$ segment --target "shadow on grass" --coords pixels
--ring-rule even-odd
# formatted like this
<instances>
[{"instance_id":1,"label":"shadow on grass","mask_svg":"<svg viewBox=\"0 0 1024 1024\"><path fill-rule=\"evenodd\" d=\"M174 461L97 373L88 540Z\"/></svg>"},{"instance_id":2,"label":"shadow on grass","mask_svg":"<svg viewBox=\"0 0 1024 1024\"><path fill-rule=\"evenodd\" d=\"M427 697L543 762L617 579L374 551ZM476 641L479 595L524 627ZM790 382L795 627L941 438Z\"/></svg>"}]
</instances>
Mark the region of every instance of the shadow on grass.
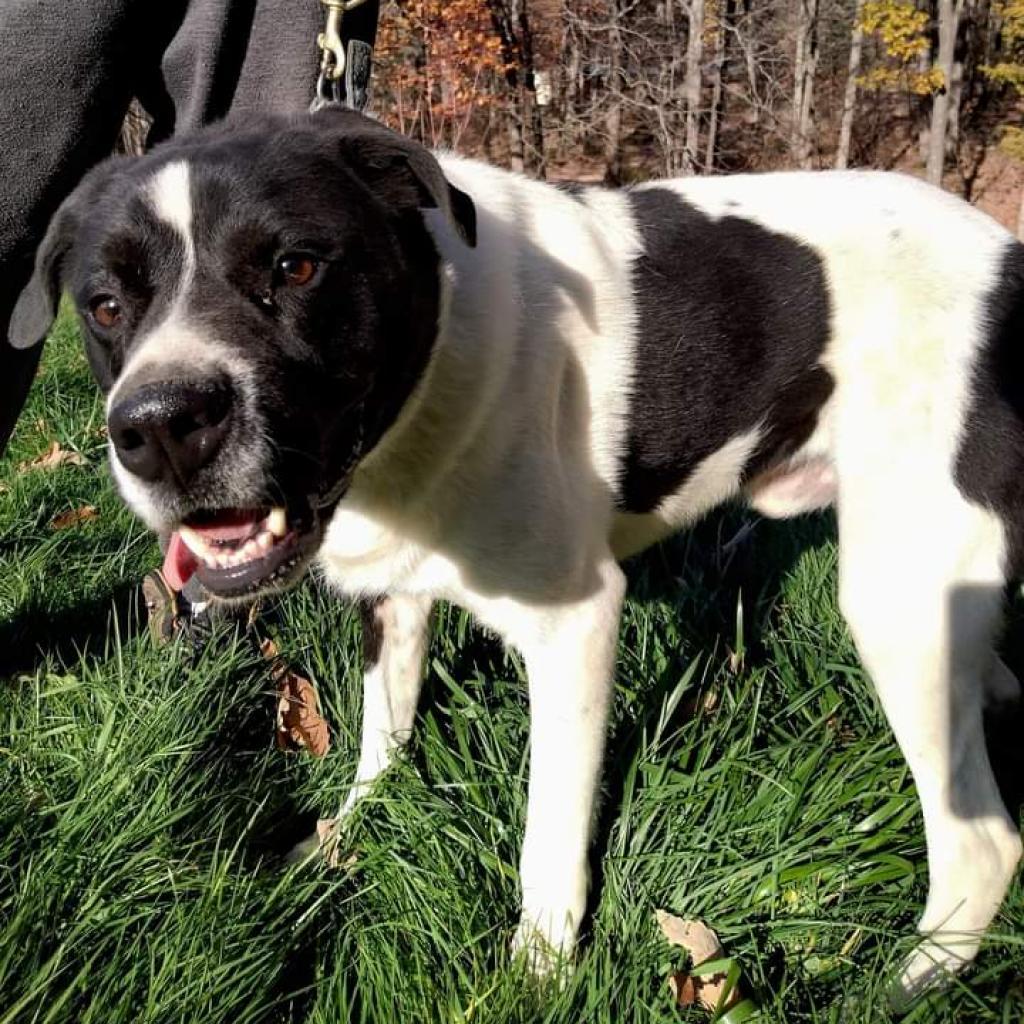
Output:
<instances>
[{"instance_id":1,"label":"shadow on grass","mask_svg":"<svg viewBox=\"0 0 1024 1024\"><path fill-rule=\"evenodd\" d=\"M84 654L99 656L109 643L112 630L116 628L118 635L127 639L139 620L138 609L141 602L139 581L125 579L78 603L56 612L45 604L44 595L36 595L18 609L10 619L0 621L0 678L33 671L52 658L65 665L73 663Z\"/></svg>"}]
</instances>

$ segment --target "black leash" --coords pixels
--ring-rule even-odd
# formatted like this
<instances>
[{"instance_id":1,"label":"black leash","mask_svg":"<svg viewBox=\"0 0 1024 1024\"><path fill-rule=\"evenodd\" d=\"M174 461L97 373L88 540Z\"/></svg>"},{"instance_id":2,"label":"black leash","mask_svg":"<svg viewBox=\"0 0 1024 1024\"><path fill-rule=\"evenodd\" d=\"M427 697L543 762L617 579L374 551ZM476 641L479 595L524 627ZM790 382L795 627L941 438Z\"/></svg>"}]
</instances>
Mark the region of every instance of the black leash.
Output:
<instances>
[{"instance_id":1,"label":"black leash","mask_svg":"<svg viewBox=\"0 0 1024 1024\"><path fill-rule=\"evenodd\" d=\"M325 9L325 29L317 36L317 43L322 55L315 96L311 109L315 111L329 105L340 105L361 111L366 107L379 12L380 0L320 0Z\"/></svg>"}]
</instances>

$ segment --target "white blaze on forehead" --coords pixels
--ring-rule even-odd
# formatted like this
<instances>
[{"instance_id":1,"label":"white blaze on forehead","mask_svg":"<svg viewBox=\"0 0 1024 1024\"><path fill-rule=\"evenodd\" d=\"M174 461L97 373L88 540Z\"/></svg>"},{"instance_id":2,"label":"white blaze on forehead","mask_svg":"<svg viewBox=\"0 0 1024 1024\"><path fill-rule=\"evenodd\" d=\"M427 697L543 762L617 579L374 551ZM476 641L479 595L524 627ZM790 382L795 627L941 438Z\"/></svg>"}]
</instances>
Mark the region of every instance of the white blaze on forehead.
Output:
<instances>
[{"instance_id":1,"label":"white blaze on forehead","mask_svg":"<svg viewBox=\"0 0 1024 1024\"><path fill-rule=\"evenodd\" d=\"M175 161L164 166L150 180L147 191L150 205L157 217L174 228L185 243L186 259L194 255L192 243L192 207L190 189L190 172L188 164L184 161Z\"/></svg>"}]
</instances>

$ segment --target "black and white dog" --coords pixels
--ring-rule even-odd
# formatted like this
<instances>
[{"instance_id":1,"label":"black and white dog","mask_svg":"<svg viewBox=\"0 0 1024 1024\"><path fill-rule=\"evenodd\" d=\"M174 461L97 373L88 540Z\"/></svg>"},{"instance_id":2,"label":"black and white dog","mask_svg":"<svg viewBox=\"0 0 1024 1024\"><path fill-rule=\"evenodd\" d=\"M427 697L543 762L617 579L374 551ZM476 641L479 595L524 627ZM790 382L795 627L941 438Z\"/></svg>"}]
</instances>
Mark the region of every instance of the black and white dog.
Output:
<instances>
[{"instance_id":1,"label":"black and white dog","mask_svg":"<svg viewBox=\"0 0 1024 1024\"><path fill-rule=\"evenodd\" d=\"M839 516L842 608L918 786L928 840L930 891L919 929L926 936L903 969L898 990L907 996L972 959L1021 858L1021 837L998 795L982 735L982 701L1015 696L1019 684L993 652L1005 581L1024 570L1024 246L969 205L906 177L875 173L795 173L656 182L624 191L558 188L419 147L359 115L326 111L314 116L219 125L137 160L115 159L94 170L55 216L10 324L13 344L35 344L51 324L62 283L68 286L87 330L90 362L107 396L112 466L123 496L151 527L169 536L166 570L176 584L194 573L218 597L239 600L297 580L314 559L337 592L368 601L362 756L346 809L383 769L414 723L432 601L443 598L463 605L525 655L532 708L528 818L521 862L522 917L515 941L541 969L573 948L586 898L588 837L601 762L624 582L618 563L739 493L768 516L787 516L835 503Z\"/></svg>"}]
</instances>

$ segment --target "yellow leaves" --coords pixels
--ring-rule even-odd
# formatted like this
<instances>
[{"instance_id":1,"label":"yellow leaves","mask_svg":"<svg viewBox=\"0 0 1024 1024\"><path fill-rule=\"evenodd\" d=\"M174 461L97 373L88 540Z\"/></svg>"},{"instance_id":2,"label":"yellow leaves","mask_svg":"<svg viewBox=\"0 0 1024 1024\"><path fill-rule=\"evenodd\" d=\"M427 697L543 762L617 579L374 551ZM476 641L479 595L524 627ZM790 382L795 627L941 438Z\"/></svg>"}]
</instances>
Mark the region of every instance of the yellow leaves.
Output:
<instances>
[{"instance_id":1,"label":"yellow leaves","mask_svg":"<svg viewBox=\"0 0 1024 1024\"><path fill-rule=\"evenodd\" d=\"M858 77L858 84L868 91L892 91L902 89L918 95L930 95L943 87L944 77L940 68L934 66L922 72L915 66L921 56L929 50L928 28L929 18L926 12L917 9L912 0L866 0L860 19L860 26L866 35L874 35L882 51L880 63Z\"/></svg>"},{"instance_id":2,"label":"yellow leaves","mask_svg":"<svg viewBox=\"0 0 1024 1024\"><path fill-rule=\"evenodd\" d=\"M889 55L897 61L904 64L927 51L929 44L927 33L929 18L927 13L916 8L912 0L866 0L860 23L865 34L877 34Z\"/></svg>"},{"instance_id":3,"label":"yellow leaves","mask_svg":"<svg viewBox=\"0 0 1024 1024\"><path fill-rule=\"evenodd\" d=\"M1004 126L1000 135L999 146L1000 150L1014 159L1024 162L1024 128L1013 126Z\"/></svg>"},{"instance_id":4,"label":"yellow leaves","mask_svg":"<svg viewBox=\"0 0 1024 1024\"><path fill-rule=\"evenodd\" d=\"M1002 21L1001 32L1004 42L1008 49L1024 45L1024 0L1003 0L994 4L993 9L996 14Z\"/></svg>"}]
</instances>

